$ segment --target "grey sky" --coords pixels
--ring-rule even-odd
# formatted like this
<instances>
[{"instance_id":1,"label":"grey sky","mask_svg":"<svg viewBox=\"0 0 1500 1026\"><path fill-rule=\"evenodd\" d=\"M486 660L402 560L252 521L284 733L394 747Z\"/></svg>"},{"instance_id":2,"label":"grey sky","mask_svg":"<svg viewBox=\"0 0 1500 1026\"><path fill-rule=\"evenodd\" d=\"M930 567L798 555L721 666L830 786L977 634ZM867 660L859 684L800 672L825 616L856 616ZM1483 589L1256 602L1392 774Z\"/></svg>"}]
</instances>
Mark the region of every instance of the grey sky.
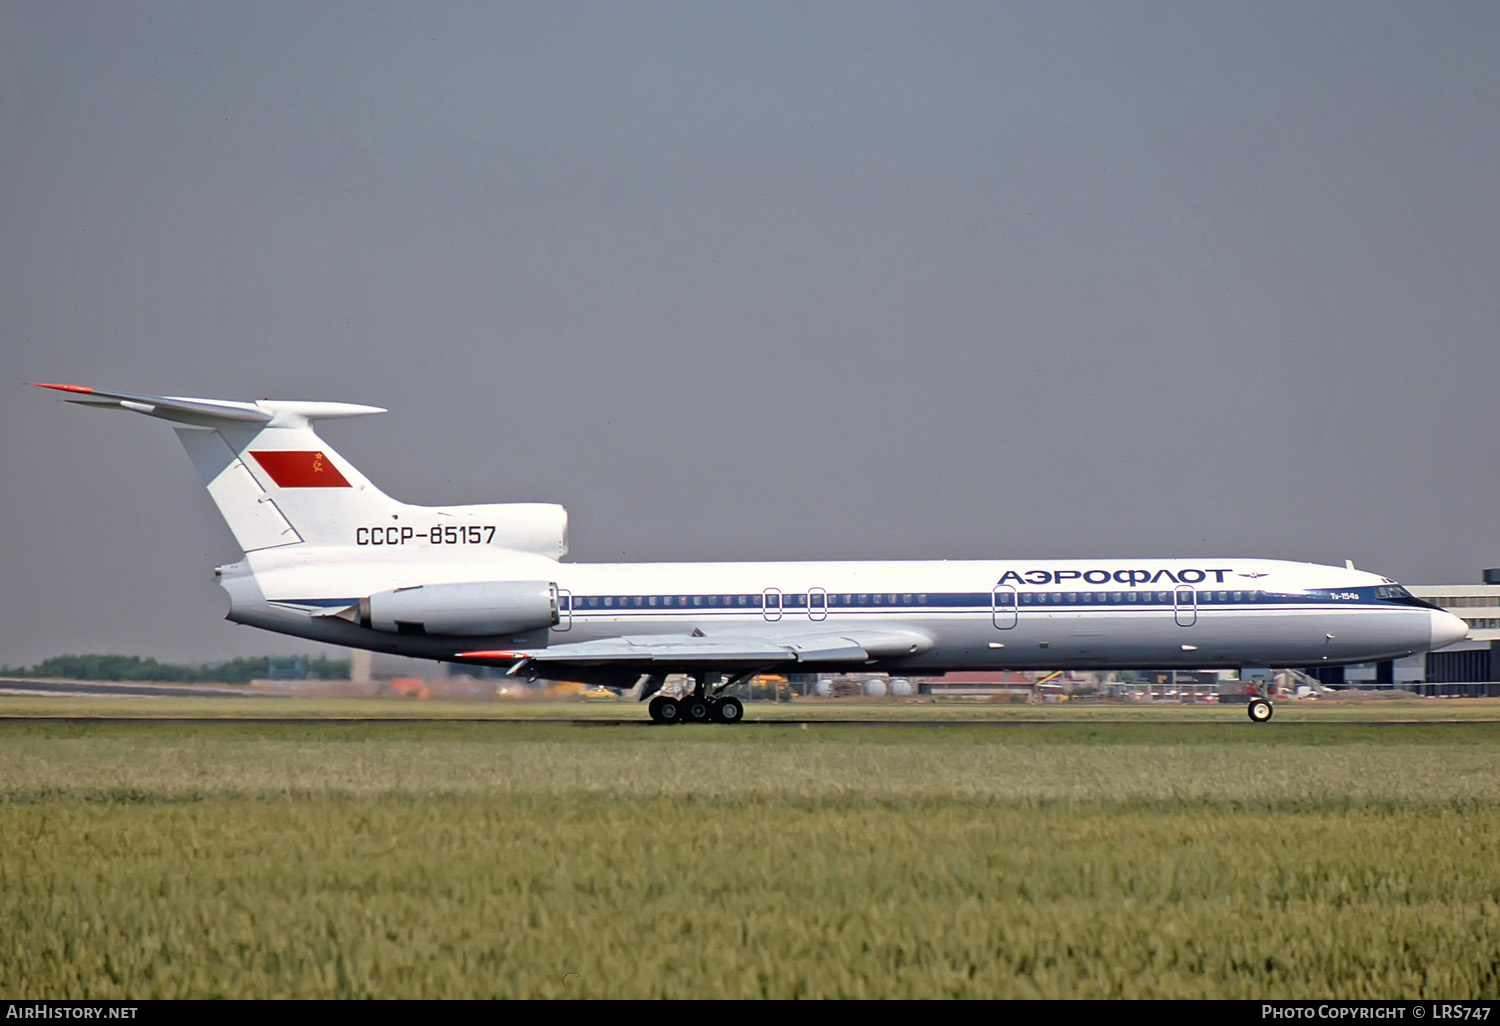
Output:
<instances>
[{"instance_id":1,"label":"grey sky","mask_svg":"<svg viewBox=\"0 0 1500 1026\"><path fill-rule=\"evenodd\" d=\"M1500 5L1481 3L644 4L4 3L0 11L0 665L72 651L124 651L185 660L306 649L295 641L229 625L209 570L238 552L166 425L66 406L22 381L70 381L126 390L243 399L265 396L376 403L391 414L327 427L326 438L391 494L408 502L561 501L571 510L575 560L1255 555L1357 564L1414 583L1466 582L1500 560L1500 477L1490 456L1500 321Z\"/></svg>"}]
</instances>

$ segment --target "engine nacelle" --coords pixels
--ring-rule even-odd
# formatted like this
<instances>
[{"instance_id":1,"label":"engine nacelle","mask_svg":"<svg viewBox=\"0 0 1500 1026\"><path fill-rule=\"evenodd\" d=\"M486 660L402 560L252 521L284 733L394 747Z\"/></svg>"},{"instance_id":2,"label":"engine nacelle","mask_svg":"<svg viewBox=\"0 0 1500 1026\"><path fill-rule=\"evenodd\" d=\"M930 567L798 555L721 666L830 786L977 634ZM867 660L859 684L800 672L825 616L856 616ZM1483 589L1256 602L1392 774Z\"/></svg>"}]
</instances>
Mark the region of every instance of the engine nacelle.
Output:
<instances>
[{"instance_id":1,"label":"engine nacelle","mask_svg":"<svg viewBox=\"0 0 1500 1026\"><path fill-rule=\"evenodd\" d=\"M483 636L513 633L559 624L559 604L556 583L535 580L529 582L481 582L420 585L378 593L359 601L359 622L364 626L389 633Z\"/></svg>"}]
</instances>

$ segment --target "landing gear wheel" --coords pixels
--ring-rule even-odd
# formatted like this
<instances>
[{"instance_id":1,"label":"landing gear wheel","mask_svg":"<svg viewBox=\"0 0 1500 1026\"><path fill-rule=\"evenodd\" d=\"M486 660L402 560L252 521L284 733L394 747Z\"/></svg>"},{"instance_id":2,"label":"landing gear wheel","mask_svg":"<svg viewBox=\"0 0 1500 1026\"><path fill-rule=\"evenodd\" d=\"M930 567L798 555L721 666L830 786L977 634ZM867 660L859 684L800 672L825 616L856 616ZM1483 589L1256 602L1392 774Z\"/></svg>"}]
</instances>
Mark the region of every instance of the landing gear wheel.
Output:
<instances>
[{"instance_id":1,"label":"landing gear wheel","mask_svg":"<svg viewBox=\"0 0 1500 1026\"><path fill-rule=\"evenodd\" d=\"M683 714L679 702L674 698L667 696L659 696L652 699L648 707L651 718L655 723L668 724L680 722Z\"/></svg>"},{"instance_id":2,"label":"landing gear wheel","mask_svg":"<svg viewBox=\"0 0 1500 1026\"><path fill-rule=\"evenodd\" d=\"M740 722L743 717L743 705L739 700L733 697L726 697L717 701L714 705L713 714L716 721L720 723L731 724Z\"/></svg>"},{"instance_id":3,"label":"landing gear wheel","mask_svg":"<svg viewBox=\"0 0 1500 1026\"><path fill-rule=\"evenodd\" d=\"M683 699L680 703L682 719L686 722L703 723L710 722L714 712L706 699L694 696L690 696Z\"/></svg>"},{"instance_id":4,"label":"landing gear wheel","mask_svg":"<svg viewBox=\"0 0 1500 1026\"><path fill-rule=\"evenodd\" d=\"M1252 698L1247 705L1247 712L1251 721L1255 723L1265 723L1271 719L1274 711L1272 704L1269 700L1262 698Z\"/></svg>"}]
</instances>

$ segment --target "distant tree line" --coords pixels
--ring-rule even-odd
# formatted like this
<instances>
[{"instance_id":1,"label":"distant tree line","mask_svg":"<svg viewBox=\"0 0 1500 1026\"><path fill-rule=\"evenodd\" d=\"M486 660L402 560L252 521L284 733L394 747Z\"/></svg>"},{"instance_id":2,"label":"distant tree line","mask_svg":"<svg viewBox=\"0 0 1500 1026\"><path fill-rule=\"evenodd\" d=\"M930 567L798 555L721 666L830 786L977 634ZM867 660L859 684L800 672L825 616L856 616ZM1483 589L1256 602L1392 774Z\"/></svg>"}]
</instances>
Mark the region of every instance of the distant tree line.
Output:
<instances>
[{"instance_id":1,"label":"distant tree line","mask_svg":"<svg viewBox=\"0 0 1500 1026\"><path fill-rule=\"evenodd\" d=\"M197 665L180 665L160 663L153 659L135 656L87 654L58 656L28 668L0 667L0 676L150 682L247 684L252 680L269 678L271 657L242 658L220 663ZM298 657L309 679L349 679L350 660L332 660L321 657Z\"/></svg>"}]
</instances>

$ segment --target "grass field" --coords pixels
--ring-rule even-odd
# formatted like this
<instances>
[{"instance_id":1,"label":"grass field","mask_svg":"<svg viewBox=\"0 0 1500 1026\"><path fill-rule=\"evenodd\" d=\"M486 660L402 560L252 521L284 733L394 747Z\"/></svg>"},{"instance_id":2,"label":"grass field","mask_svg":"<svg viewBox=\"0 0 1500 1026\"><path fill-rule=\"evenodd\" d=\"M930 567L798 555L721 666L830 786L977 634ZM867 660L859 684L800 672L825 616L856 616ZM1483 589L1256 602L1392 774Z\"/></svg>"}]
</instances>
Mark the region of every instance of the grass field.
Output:
<instances>
[{"instance_id":1,"label":"grass field","mask_svg":"<svg viewBox=\"0 0 1500 1026\"><path fill-rule=\"evenodd\" d=\"M1110 723L1090 710L1047 710L1048 727L849 725L635 728L539 722L216 723L0 722L0 992L10 997L1214 997L1497 998L1500 984L1500 727L1486 722L1367 726L1285 704L1271 726L1253 727L1238 710L1167 710ZM1494 705L1419 702L1457 720L1494 718ZM1414 719L1414 709L1381 704L1358 719ZM209 715L221 702L182 703L175 715Z\"/></svg>"}]
</instances>

